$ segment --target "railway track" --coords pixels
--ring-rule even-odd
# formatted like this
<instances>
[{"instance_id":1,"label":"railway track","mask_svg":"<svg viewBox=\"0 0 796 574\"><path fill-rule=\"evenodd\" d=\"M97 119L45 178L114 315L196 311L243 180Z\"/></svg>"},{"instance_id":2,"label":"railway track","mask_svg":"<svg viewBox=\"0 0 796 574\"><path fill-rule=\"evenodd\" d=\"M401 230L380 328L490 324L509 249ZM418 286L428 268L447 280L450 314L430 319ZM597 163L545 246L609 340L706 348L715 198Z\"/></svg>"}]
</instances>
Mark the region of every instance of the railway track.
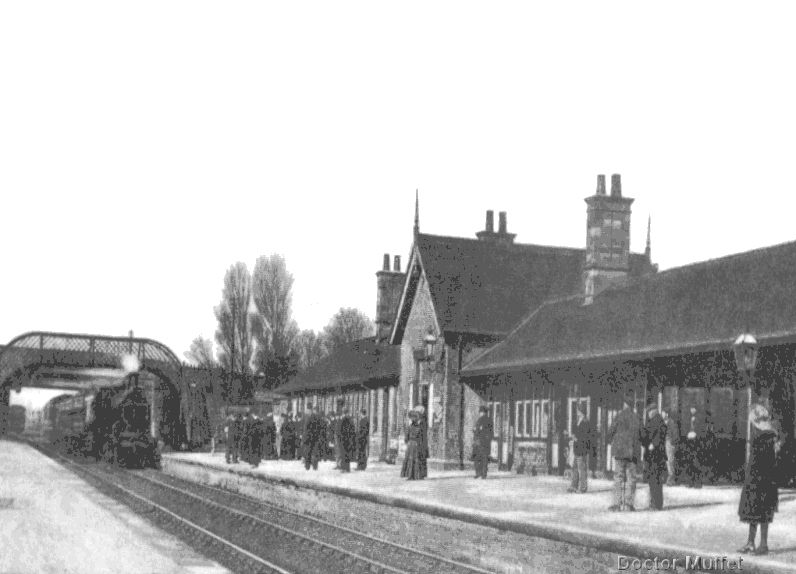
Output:
<instances>
[{"instance_id":1,"label":"railway track","mask_svg":"<svg viewBox=\"0 0 796 574\"><path fill-rule=\"evenodd\" d=\"M189 482L153 471L130 471L101 464L82 464L54 453L48 453L103 492L127 504L165 530L172 532L203 554L236 572L279 573L369 573L402 574L430 572L444 574L490 574L487 570L398 544L312 517L287 510L266 502L214 487Z\"/></svg>"}]
</instances>

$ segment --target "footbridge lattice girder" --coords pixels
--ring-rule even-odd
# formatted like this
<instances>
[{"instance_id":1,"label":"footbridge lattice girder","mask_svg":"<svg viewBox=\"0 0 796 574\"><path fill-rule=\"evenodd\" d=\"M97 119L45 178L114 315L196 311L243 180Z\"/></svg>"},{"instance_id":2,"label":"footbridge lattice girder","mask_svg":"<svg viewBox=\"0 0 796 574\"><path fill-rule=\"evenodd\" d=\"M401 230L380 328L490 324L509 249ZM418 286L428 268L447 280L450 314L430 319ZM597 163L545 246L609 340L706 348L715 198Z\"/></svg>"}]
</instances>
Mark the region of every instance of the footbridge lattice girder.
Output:
<instances>
[{"instance_id":1,"label":"footbridge lattice girder","mask_svg":"<svg viewBox=\"0 0 796 574\"><path fill-rule=\"evenodd\" d=\"M179 386L182 373L182 364L173 352L162 343L149 339L47 332L29 332L15 338L0 351L0 388L12 385L20 387L25 379L31 377L40 367L109 368L122 368L122 356L133 355L139 360L140 368L171 375L169 378L178 378L172 382Z\"/></svg>"},{"instance_id":2,"label":"footbridge lattice girder","mask_svg":"<svg viewBox=\"0 0 796 574\"><path fill-rule=\"evenodd\" d=\"M56 368L100 368L123 369L122 359L127 355L134 355L138 360L140 371L150 372L172 387L178 393L179 409L183 421L185 416L186 383L182 363L168 347L155 340L142 338L34 331L17 336L0 350L0 435L5 431L5 422L11 389L19 390L27 383L32 382L40 370Z\"/></svg>"}]
</instances>

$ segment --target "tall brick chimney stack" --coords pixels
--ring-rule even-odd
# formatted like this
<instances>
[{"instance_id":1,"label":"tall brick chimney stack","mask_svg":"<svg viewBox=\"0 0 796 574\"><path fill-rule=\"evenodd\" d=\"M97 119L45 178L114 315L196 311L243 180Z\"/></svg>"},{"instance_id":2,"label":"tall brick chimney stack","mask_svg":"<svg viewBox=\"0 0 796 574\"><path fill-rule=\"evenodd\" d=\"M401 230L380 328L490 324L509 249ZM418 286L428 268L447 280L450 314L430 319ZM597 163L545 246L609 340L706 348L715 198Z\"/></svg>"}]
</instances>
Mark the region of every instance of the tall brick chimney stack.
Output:
<instances>
[{"instance_id":1,"label":"tall brick chimney stack","mask_svg":"<svg viewBox=\"0 0 796 574\"><path fill-rule=\"evenodd\" d=\"M476 233L476 237L482 241L489 241L494 243L507 244L512 244L517 234L507 233L507 215L505 211L499 212L499 225L498 232L494 231L494 210L487 210L486 215L486 222L485 229Z\"/></svg>"},{"instance_id":2,"label":"tall brick chimney stack","mask_svg":"<svg viewBox=\"0 0 796 574\"><path fill-rule=\"evenodd\" d=\"M401 264L400 256L396 255L393 261L394 268L390 271L390 255L384 253L383 268L376 273L377 279L377 294L376 325L377 331L375 340L379 343L387 343L391 333L406 275L400 271Z\"/></svg>"},{"instance_id":3,"label":"tall brick chimney stack","mask_svg":"<svg viewBox=\"0 0 796 574\"><path fill-rule=\"evenodd\" d=\"M630 230L632 198L623 197L621 191L621 175L613 174L611 178L611 189L610 196L605 195L605 175L599 175L596 194L586 198L587 208L587 235L586 258L584 269L584 302L589 305L595 296L612 283L624 281L628 276L630 268Z\"/></svg>"},{"instance_id":4,"label":"tall brick chimney stack","mask_svg":"<svg viewBox=\"0 0 796 574\"><path fill-rule=\"evenodd\" d=\"M605 174L600 174L602 175L598 175L596 195L602 195L602 196L606 195L606 183Z\"/></svg>"},{"instance_id":5,"label":"tall brick chimney stack","mask_svg":"<svg viewBox=\"0 0 796 574\"><path fill-rule=\"evenodd\" d=\"M621 178L620 174L613 174L611 181L611 197L616 197L621 198L622 194L621 189Z\"/></svg>"}]
</instances>

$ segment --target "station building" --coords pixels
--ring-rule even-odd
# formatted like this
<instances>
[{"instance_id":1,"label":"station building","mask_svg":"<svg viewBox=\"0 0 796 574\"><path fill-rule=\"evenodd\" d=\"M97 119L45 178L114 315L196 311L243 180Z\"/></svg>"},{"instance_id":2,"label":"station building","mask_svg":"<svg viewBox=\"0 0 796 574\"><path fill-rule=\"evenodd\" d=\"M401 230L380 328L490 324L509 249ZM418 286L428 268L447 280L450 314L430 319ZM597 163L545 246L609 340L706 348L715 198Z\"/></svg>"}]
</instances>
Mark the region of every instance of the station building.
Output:
<instances>
[{"instance_id":1,"label":"station building","mask_svg":"<svg viewBox=\"0 0 796 574\"><path fill-rule=\"evenodd\" d=\"M469 239L421 233L416 212L413 243L405 273L397 262L390 271L388 255L377 277L377 336L346 346L278 390L289 395L296 411L309 401L331 411L341 398L354 412L365 407L371 418L371 456L384 456L391 447L401 454L408 410L419 404L426 408L431 468L456 468L471 465L472 432L480 405L488 406L495 430L491 456L504 468L532 474L563 472L571 462L569 440L576 404L582 403L598 435L598 455L590 461L595 472L611 471L613 462L604 436L627 390L635 393L637 414L643 420L646 403L655 402L682 419L694 405L710 434L710 474L736 480L742 467L748 433L746 415L752 392L766 394L786 436L793 437L796 364L796 308L790 287L796 283L796 242L659 272L651 259L649 229L644 253L630 251L631 198L623 196L620 175L613 175L609 194L604 176L598 176L596 193L586 198L587 237L584 249L518 243L508 229L506 213L500 212L496 231L493 212L487 211L485 228ZM731 344L740 333L752 333L761 344L754 386L737 372Z\"/></svg>"}]
</instances>

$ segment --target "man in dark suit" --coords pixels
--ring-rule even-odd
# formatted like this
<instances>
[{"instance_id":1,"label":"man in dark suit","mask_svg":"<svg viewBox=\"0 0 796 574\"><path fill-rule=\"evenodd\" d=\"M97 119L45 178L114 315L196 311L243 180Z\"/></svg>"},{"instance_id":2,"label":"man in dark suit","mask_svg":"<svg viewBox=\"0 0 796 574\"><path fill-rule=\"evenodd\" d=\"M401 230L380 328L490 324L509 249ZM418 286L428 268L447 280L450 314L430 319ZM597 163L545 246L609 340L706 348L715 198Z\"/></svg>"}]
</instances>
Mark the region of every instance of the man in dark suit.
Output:
<instances>
[{"instance_id":1,"label":"man in dark suit","mask_svg":"<svg viewBox=\"0 0 796 574\"><path fill-rule=\"evenodd\" d=\"M238 424L237 417L232 414L229 414L226 420L225 430L226 432L226 455L225 459L228 464L237 463L239 454L238 447Z\"/></svg>"},{"instance_id":2,"label":"man in dark suit","mask_svg":"<svg viewBox=\"0 0 796 574\"><path fill-rule=\"evenodd\" d=\"M369 437L369 421L366 409L362 409L360 418L357 429L357 470L366 470L368 457Z\"/></svg>"},{"instance_id":3,"label":"man in dark suit","mask_svg":"<svg viewBox=\"0 0 796 574\"><path fill-rule=\"evenodd\" d=\"M642 430L641 443L644 449L644 478L648 481L650 496L650 510L659 510L663 509L663 484L666 480L667 472L667 464L666 443L667 425L658 411L657 406L653 404L648 407L648 421Z\"/></svg>"},{"instance_id":4,"label":"man in dark suit","mask_svg":"<svg viewBox=\"0 0 796 574\"><path fill-rule=\"evenodd\" d=\"M344 409L339 424L339 434L341 443L340 456L340 468L341 472L350 472L350 463L355 458L356 450L356 427L353 420L349 415L347 409Z\"/></svg>"},{"instance_id":5,"label":"man in dark suit","mask_svg":"<svg viewBox=\"0 0 796 574\"><path fill-rule=\"evenodd\" d=\"M690 416L686 418L682 426L682 430L685 434L684 440L681 442L685 444L685 453L687 462L686 467L686 482L689 487L694 488L702 488L703 451L703 447L705 435L705 423L703 413L699 413L696 407L690 407Z\"/></svg>"},{"instance_id":6,"label":"man in dark suit","mask_svg":"<svg viewBox=\"0 0 796 574\"><path fill-rule=\"evenodd\" d=\"M249 455L248 462L251 464L252 468L257 468L259 465L262 458L262 444L264 432L264 424L262 419L260 419L256 414L252 416L249 427L249 438L248 443Z\"/></svg>"},{"instance_id":7,"label":"man in dark suit","mask_svg":"<svg viewBox=\"0 0 796 574\"><path fill-rule=\"evenodd\" d=\"M307 405L305 418L306 420L304 428L302 450L303 450L305 469L309 470L311 466L313 470L317 470L324 438L323 422L319 414L313 412L313 405Z\"/></svg>"},{"instance_id":8,"label":"man in dark suit","mask_svg":"<svg viewBox=\"0 0 796 574\"><path fill-rule=\"evenodd\" d=\"M233 461L235 463L239 462L239 458L245 458L245 451L244 449L246 436L245 435L247 427L244 419L241 414L237 414L235 418L234 430L235 442Z\"/></svg>"},{"instance_id":9,"label":"man in dark suit","mask_svg":"<svg viewBox=\"0 0 796 574\"><path fill-rule=\"evenodd\" d=\"M476 422L474 430L473 450L474 456L476 479L481 478L486 479L488 470L488 465L491 448L491 443L493 436L493 424L488 415L488 408L482 405L479 410L480 415Z\"/></svg>"},{"instance_id":10,"label":"man in dark suit","mask_svg":"<svg viewBox=\"0 0 796 574\"><path fill-rule=\"evenodd\" d=\"M574 458L572 472L572 479L570 487L568 491L573 493L578 492L583 493L587 492L588 486L588 470L587 459L591 449L592 432L591 427L585 413L583 404L579 403L576 410L577 416L577 422L573 430L574 439L573 444L573 452Z\"/></svg>"}]
</instances>

